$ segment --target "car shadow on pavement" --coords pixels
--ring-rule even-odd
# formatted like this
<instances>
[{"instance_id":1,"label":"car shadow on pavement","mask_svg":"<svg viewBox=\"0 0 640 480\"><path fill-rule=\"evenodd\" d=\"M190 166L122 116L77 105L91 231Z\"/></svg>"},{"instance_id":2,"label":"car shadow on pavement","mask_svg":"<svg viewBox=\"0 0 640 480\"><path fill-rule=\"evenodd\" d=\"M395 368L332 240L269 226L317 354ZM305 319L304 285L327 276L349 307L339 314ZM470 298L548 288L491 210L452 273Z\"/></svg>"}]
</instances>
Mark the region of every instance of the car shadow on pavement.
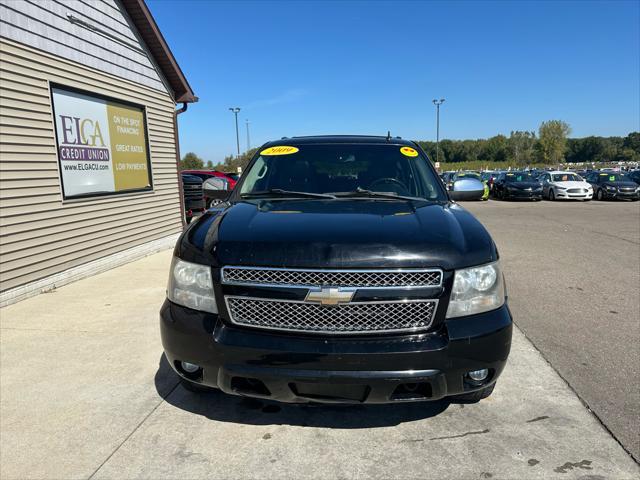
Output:
<instances>
[{"instance_id":1,"label":"car shadow on pavement","mask_svg":"<svg viewBox=\"0 0 640 480\"><path fill-rule=\"evenodd\" d=\"M254 425L267 425L276 424L330 428L356 429L394 426L404 423L429 418L443 413L450 405L449 400L383 405L338 405L316 404L288 404L231 395L218 391L198 394L188 391L178 384L179 380L177 374L172 370L163 353L160 358L159 367L154 379L157 392L168 403L178 408L216 421Z\"/></svg>"}]
</instances>

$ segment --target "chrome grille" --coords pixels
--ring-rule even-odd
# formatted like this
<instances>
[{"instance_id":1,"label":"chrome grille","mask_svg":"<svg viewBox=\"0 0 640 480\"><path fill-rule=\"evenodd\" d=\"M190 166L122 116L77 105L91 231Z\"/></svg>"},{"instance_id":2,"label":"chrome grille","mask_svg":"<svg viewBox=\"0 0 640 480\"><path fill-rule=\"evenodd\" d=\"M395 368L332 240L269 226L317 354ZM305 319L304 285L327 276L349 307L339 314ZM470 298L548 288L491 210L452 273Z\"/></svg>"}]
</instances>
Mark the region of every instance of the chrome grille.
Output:
<instances>
[{"instance_id":1,"label":"chrome grille","mask_svg":"<svg viewBox=\"0 0 640 480\"><path fill-rule=\"evenodd\" d=\"M436 311L437 300L373 302L352 303L328 307L317 304L302 302L230 296L226 298L227 306L231 319L235 324L260 328L305 332L343 334L412 331L428 329L431 325Z\"/></svg>"},{"instance_id":2,"label":"chrome grille","mask_svg":"<svg viewBox=\"0 0 640 480\"><path fill-rule=\"evenodd\" d=\"M586 193L587 190L585 189L578 188L574 188L572 189L568 189L567 192L570 193Z\"/></svg>"},{"instance_id":3,"label":"chrome grille","mask_svg":"<svg viewBox=\"0 0 640 480\"><path fill-rule=\"evenodd\" d=\"M222 282L230 284L259 285L290 286L335 286L369 288L374 287L405 287L428 286L440 286L442 281L442 271L434 269L370 270L322 270L288 269L248 267L222 267Z\"/></svg>"}]
</instances>

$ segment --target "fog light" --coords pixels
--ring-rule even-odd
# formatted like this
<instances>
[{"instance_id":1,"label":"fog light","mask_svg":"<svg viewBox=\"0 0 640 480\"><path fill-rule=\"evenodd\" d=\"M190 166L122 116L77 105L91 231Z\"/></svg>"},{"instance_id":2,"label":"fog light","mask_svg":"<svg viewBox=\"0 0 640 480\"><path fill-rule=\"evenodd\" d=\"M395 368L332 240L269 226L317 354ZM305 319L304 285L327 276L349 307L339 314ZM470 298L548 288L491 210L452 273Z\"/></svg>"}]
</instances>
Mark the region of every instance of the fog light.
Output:
<instances>
[{"instance_id":1,"label":"fog light","mask_svg":"<svg viewBox=\"0 0 640 480\"><path fill-rule=\"evenodd\" d=\"M488 376L488 369L480 369L482 370L471 371L467 374L471 380L473 380L479 382L485 380Z\"/></svg>"},{"instance_id":2,"label":"fog light","mask_svg":"<svg viewBox=\"0 0 640 480\"><path fill-rule=\"evenodd\" d=\"M188 373L193 373L197 372L200 368L198 365L182 361L181 366L184 371Z\"/></svg>"}]
</instances>

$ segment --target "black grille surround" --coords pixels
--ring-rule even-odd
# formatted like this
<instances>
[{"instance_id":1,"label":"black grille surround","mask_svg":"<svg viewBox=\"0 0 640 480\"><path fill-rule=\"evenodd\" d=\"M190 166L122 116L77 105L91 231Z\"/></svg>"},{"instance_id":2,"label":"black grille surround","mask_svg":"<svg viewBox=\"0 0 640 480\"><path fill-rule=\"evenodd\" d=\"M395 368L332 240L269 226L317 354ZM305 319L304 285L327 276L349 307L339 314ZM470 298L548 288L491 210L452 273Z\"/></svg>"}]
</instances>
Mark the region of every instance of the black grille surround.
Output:
<instances>
[{"instance_id":1,"label":"black grille surround","mask_svg":"<svg viewBox=\"0 0 640 480\"><path fill-rule=\"evenodd\" d=\"M332 270L290 269L247 267L222 267L222 283L226 284L264 286L315 287L330 286L368 288L438 287L442 284L442 271L438 269L408 269L386 270Z\"/></svg>"}]
</instances>

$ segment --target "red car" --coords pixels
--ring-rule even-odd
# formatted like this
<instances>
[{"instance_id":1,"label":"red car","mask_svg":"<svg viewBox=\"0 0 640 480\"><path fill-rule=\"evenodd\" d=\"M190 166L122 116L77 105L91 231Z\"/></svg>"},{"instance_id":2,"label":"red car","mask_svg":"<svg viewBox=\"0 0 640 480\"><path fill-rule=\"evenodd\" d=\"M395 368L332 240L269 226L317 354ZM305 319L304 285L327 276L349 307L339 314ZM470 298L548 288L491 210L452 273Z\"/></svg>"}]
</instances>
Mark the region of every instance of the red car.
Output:
<instances>
[{"instance_id":1,"label":"red car","mask_svg":"<svg viewBox=\"0 0 640 480\"><path fill-rule=\"evenodd\" d=\"M203 185L204 191L204 197L206 208L209 208L214 200L218 201L227 197L229 192L232 191L237 183L237 179L228 174L216 171L208 170L183 170L181 173L195 176L201 178L205 184ZM226 182L226 186L223 190L213 191L208 189L206 181L213 177L224 180Z\"/></svg>"}]
</instances>

